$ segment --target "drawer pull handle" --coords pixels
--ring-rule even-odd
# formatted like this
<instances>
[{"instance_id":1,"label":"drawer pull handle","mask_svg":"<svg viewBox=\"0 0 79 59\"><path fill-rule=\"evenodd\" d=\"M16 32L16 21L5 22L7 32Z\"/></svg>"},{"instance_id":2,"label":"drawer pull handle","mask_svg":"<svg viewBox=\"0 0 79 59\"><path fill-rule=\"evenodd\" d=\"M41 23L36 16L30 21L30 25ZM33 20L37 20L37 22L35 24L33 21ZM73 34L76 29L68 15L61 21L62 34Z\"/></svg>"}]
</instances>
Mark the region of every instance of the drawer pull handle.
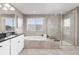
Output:
<instances>
[{"instance_id":1,"label":"drawer pull handle","mask_svg":"<svg viewBox=\"0 0 79 59\"><path fill-rule=\"evenodd\" d=\"M1 45L0 47L2 47Z\"/></svg>"},{"instance_id":2,"label":"drawer pull handle","mask_svg":"<svg viewBox=\"0 0 79 59\"><path fill-rule=\"evenodd\" d=\"M20 41L17 42L20 43Z\"/></svg>"}]
</instances>

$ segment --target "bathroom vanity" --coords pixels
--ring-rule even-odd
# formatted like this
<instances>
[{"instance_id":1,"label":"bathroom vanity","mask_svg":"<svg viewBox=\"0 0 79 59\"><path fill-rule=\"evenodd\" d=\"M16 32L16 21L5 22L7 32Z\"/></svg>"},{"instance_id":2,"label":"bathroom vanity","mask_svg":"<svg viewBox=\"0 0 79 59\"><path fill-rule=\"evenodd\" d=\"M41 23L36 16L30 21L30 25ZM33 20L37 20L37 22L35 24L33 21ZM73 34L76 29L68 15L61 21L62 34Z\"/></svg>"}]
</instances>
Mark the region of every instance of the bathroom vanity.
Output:
<instances>
[{"instance_id":1,"label":"bathroom vanity","mask_svg":"<svg viewBox=\"0 0 79 59\"><path fill-rule=\"evenodd\" d=\"M19 54L24 47L24 34L22 34L23 32L23 15L15 9L14 11L6 10L6 13L5 11L0 9L1 13L0 11L0 55L15 55ZM11 32L13 33L10 33Z\"/></svg>"},{"instance_id":2,"label":"bathroom vanity","mask_svg":"<svg viewBox=\"0 0 79 59\"><path fill-rule=\"evenodd\" d=\"M0 55L16 55L20 53L24 47L24 34L21 34L17 35L13 35L8 37L1 40L0 41Z\"/></svg>"}]
</instances>

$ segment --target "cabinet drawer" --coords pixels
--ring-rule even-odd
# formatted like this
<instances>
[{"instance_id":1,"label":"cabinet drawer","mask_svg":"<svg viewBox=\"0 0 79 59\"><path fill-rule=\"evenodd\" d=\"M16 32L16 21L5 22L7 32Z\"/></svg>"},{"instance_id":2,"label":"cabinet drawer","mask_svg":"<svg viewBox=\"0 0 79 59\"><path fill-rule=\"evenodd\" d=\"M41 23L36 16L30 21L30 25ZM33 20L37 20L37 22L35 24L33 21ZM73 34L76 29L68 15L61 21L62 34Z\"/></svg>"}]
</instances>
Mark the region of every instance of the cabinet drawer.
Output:
<instances>
[{"instance_id":1,"label":"cabinet drawer","mask_svg":"<svg viewBox=\"0 0 79 59\"><path fill-rule=\"evenodd\" d=\"M7 41L1 42L0 45L0 55L10 55L10 41L9 40Z\"/></svg>"}]
</instances>

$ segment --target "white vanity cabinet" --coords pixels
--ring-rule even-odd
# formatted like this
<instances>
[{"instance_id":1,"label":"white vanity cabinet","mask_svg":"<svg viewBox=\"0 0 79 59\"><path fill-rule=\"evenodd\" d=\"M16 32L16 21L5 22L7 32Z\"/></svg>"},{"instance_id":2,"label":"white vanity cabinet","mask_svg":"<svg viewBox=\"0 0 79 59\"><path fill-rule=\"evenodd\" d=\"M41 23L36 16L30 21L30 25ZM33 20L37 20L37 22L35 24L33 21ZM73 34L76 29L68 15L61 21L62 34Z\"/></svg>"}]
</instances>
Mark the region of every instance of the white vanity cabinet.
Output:
<instances>
[{"instance_id":1,"label":"white vanity cabinet","mask_svg":"<svg viewBox=\"0 0 79 59\"><path fill-rule=\"evenodd\" d=\"M10 55L10 40L6 40L8 41L0 42L0 55Z\"/></svg>"},{"instance_id":2,"label":"white vanity cabinet","mask_svg":"<svg viewBox=\"0 0 79 59\"><path fill-rule=\"evenodd\" d=\"M16 38L18 38L18 53L20 53L24 47L24 35L22 35Z\"/></svg>"},{"instance_id":3,"label":"white vanity cabinet","mask_svg":"<svg viewBox=\"0 0 79 59\"><path fill-rule=\"evenodd\" d=\"M24 47L24 35L19 35L21 36L18 36L14 38L11 39L11 55L15 55L19 54Z\"/></svg>"},{"instance_id":4,"label":"white vanity cabinet","mask_svg":"<svg viewBox=\"0 0 79 59\"><path fill-rule=\"evenodd\" d=\"M1 42L0 43L0 55L16 55L20 53L24 47L24 35L21 35L11 38L8 40Z\"/></svg>"}]
</instances>

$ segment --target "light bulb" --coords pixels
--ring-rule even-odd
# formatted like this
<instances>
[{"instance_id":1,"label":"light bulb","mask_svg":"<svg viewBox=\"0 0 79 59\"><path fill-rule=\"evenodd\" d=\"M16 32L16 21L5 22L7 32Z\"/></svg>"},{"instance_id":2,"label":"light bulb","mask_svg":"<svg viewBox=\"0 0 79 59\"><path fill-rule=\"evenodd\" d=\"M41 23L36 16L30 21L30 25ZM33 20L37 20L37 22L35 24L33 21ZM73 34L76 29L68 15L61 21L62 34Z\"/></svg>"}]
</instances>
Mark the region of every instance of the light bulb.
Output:
<instances>
[{"instance_id":1,"label":"light bulb","mask_svg":"<svg viewBox=\"0 0 79 59\"><path fill-rule=\"evenodd\" d=\"M0 9L2 7L1 3L0 5Z\"/></svg>"},{"instance_id":2,"label":"light bulb","mask_svg":"<svg viewBox=\"0 0 79 59\"><path fill-rule=\"evenodd\" d=\"M8 10L7 7L3 7L2 9L4 10Z\"/></svg>"},{"instance_id":3,"label":"light bulb","mask_svg":"<svg viewBox=\"0 0 79 59\"><path fill-rule=\"evenodd\" d=\"M4 6L7 6L5 7L10 8L12 6L8 3L4 4Z\"/></svg>"},{"instance_id":4,"label":"light bulb","mask_svg":"<svg viewBox=\"0 0 79 59\"><path fill-rule=\"evenodd\" d=\"M12 7L9 9L14 11L15 9L16 8Z\"/></svg>"}]
</instances>

